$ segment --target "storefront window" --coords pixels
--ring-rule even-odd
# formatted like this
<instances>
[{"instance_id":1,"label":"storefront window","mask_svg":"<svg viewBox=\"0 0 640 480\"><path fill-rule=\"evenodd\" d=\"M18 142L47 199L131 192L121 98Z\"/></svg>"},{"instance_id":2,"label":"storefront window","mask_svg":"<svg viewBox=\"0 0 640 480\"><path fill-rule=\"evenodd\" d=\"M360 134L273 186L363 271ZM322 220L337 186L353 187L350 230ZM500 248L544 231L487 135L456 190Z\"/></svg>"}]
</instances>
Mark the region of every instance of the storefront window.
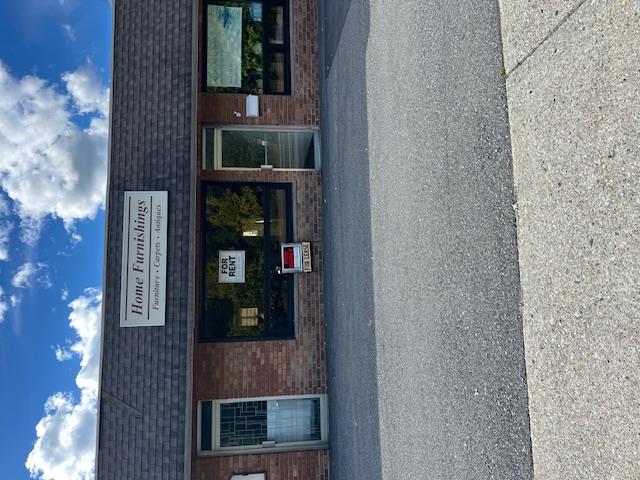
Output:
<instances>
[{"instance_id":1,"label":"storefront window","mask_svg":"<svg viewBox=\"0 0 640 480\"><path fill-rule=\"evenodd\" d=\"M288 9L285 0L246 1L242 0L213 0L206 4L206 37L205 86L208 91L261 94L289 94L290 88L288 30Z\"/></svg>"},{"instance_id":2,"label":"storefront window","mask_svg":"<svg viewBox=\"0 0 640 480\"><path fill-rule=\"evenodd\" d=\"M230 339L273 338L290 338L294 336L293 321L293 286L291 275L280 275L280 244L292 240L291 209L291 190L289 185L277 184L257 184L217 183L203 185L203 248L203 296L200 337L204 341ZM232 277L226 274L228 256L232 258L231 263ZM239 260L236 264L235 255Z\"/></svg>"},{"instance_id":3,"label":"storefront window","mask_svg":"<svg viewBox=\"0 0 640 480\"><path fill-rule=\"evenodd\" d=\"M205 127L205 137L204 168L209 169L254 169L263 168L286 169L317 169L316 143L315 132L311 130L266 130L234 128L223 128Z\"/></svg>"}]
</instances>

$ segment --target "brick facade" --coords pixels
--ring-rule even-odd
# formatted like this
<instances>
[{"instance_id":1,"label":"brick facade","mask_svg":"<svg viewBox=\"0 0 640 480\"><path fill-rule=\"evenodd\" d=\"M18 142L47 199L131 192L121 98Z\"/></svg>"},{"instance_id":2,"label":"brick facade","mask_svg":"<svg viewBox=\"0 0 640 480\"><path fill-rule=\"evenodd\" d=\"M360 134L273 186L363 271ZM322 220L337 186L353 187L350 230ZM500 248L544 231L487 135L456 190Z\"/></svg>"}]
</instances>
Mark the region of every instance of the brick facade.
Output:
<instances>
[{"instance_id":1,"label":"brick facade","mask_svg":"<svg viewBox=\"0 0 640 480\"><path fill-rule=\"evenodd\" d=\"M199 168L197 176L197 199L202 181L235 181L282 182L293 184L294 220L294 240L312 242L313 273L297 275L297 295L296 336L295 340L199 343L197 339L199 310L196 314L194 329L192 451L192 480L228 480L233 473L267 472L267 480L329 480L329 454L327 450L312 450L296 452L218 456L197 456L197 403L201 400L327 393L326 383L322 263L322 196L320 171L206 171ZM203 125L268 125L317 127L319 123L317 52L317 8L315 0L290 0L291 13L290 17L291 43L292 95L260 95L260 118L244 117L246 94L204 93L200 81L198 99L198 165L202 165L201 135ZM204 5L201 0L198 19L199 34L198 79L202 78L203 13ZM196 239L200 238L200 212L198 199L196 217ZM196 278L200 278L200 251L196 246ZM199 281L196 281L196 305L200 305ZM242 112L242 117L235 117L233 111Z\"/></svg>"},{"instance_id":2,"label":"brick facade","mask_svg":"<svg viewBox=\"0 0 640 480\"><path fill-rule=\"evenodd\" d=\"M232 474L245 473L254 473L267 472L267 480L329 480L329 455L327 450L296 452L273 454L245 455L206 458L198 461L192 477L195 480L229 480Z\"/></svg>"}]
</instances>

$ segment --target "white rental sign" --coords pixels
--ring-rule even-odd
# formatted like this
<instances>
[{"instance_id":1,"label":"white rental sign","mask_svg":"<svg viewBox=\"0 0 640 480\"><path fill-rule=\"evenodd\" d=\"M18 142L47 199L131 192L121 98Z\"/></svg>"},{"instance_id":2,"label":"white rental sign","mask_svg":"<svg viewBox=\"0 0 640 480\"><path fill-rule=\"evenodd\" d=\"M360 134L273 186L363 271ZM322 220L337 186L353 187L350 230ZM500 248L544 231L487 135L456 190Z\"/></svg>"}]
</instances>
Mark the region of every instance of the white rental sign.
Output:
<instances>
[{"instance_id":1,"label":"white rental sign","mask_svg":"<svg viewBox=\"0 0 640 480\"><path fill-rule=\"evenodd\" d=\"M219 283L245 283L245 251L237 251L221 250L219 253Z\"/></svg>"},{"instance_id":2,"label":"white rental sign","mask_svg":"<svg viewBox=\"0 0 640 480\"><path fill-rule=\"evenodd\" d=\"M123 248L122 261L121 302L120 327L148 326L165 326L166 272L167 233L167 210L168 196L166 191L141 191L139 192L125 192L124 199Z\"/></svg>"}]
</instances>

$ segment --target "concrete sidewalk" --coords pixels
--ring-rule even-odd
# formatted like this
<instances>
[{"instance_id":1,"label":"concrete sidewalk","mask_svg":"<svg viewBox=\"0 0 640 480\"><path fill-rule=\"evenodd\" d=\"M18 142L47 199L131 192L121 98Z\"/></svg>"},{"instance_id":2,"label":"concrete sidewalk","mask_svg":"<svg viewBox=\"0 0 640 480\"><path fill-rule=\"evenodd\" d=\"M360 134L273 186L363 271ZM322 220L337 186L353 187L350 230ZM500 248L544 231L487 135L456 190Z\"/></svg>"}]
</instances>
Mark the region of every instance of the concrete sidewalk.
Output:
<instances>
[{"instance_id":1,"label":"concrete sidewalk","mask_svg":"<svg viewBox=\"0 0 640 480\"><path fill-rule=\"evenodd\" d=\"M566 0L532 1L500 0L502 29L512 147L522 293L524 331L535 480L570 479L640 479L640 237L640 3L628 0Z\"/></svg>"}]
</instances>

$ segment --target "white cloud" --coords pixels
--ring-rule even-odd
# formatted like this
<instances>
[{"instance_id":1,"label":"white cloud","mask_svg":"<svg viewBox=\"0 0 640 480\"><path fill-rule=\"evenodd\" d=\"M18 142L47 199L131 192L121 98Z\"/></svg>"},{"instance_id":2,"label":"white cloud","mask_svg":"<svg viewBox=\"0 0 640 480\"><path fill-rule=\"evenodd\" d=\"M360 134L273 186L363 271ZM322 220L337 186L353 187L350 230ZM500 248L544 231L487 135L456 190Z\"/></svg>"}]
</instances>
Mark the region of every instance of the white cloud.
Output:
<instances>
[{"instance_id":1,"label":"white cloud","mask_svg":"<svg viewBox=\"0 0 640 480\"><path fill-rule=\"evenodd\" d=\"M34 277L38 270L35 264L30 262L27 262L20 266L14 275L11 282L14 287L19 288L27 288L31 286Z\"/></svg>"},{"instance_id":2,"label":"white cloud","mask_svg":"<svg viewBox=\"0 0 640 480\"><path fill-rule=\"evenodd\" d=\"M15 296L17 295L12 294L9 298L11 305L11 306L15 308L17 306L21 303L21 297Z\"/></svg>"},{"instance_id":3,"label":"white cloud","mask_svg":"<svg viewBox=\"0 0 640 480\"><path fill-rule=\"evenodd\" d=\"M13 223L7 220L2 220L0 223L0 261L7 261L9 257L9 246L11 238L11 233L14 227Z\"/></svg>"},{"instance_id":4,"label":"white cloud","mask_svg":"<svg viewBox=\"0 0 640 480\"><path fill-rule=\"evenodd\" d=\"M63 348L59 346L58 346L54 349L56 360L60 362L66 361L72 359L74 355L73 352L68 349Z\"/></svg>"},{"instance_id":5,"label":"white cloud","mask_svg":"<svg viewBox=\"0 0 640 480\"><path fill-rule=\"evenodd\" d=\"M101 294L100 290L90 289L69 304L72 310L69 316L69 324L76 331L77 339L68 349L60 349L61 358L77 355L80 359L80 371L75 379L80 392L80 397L77 401L71 394L59 392L49 397L45 405L45 415L36 426L37 438L25 464L32 477L44 480L90 480L94 478L95 441L96 429L96 410L99 366Z\"/></svg>"},{"instance_id":6,"label":"white cloud","mask_svg":"<svg viewBox=\"0 0 640 480\"><path fill-rule=\"evenodd\" d=\"M17 288L30 288L33 284L34 280L37 281L46 288L51 288L52 283L46 270L48 268L47 264L39 262L37 264L30 262L26 262L18 268L11 281L12 285Z\"/></svg>"},{"instance_id":7,"label":"white cloud","mask_svg":"<svg viewBox=\"0 0 640 480\"><path fill-rule=\"evenodd\" d=\"M76 40L76 37L74 29L68 24L63 24L62 27L63 31L68 38L73 42Z\"/></svg>"},{"instance_id":8,"label":"white cloud","mask_svg":"<svg viewBox=\"0 0 640 480\"><path fill-rule=\"evenodd\" d=\"M68 298L69 294L69 290L65 287L61 292L61 299L62 301L66 301Z\"/></svg>"},{"instance_id":9,"label":"white cloud","mask_svg":"<svg viewBox=\"0 0 640 480\"><path fill-rule=\"evenodd\" d=\"M93 217L104 204L106 180L108 88L103 88L95 71L89 65L62 76L67 93L60 93L45 81L32 75L16 79L0 61L0 186L13 202L13 208L20 217L21 237L24 242L33 245L37 241L43 220L48 216L61 219L68 230L72 233L75 221ZM76 115L87 116L88 125L81 129L74 121Z\"/></svg>"},{"instance_id":10,"label":"white cloud","mask_svg":"<svg viewBox=\"0 0 640 480\"><path fill-rule=\"evenodd\" d=\"M0 221L0 261L4 261L8 260L9 245L11 238L11 233L15 225L10 220L3 218L9 216L12 213L8 202L4 195L0 195L0 218L2 218Z\"/></svg>"},{"instance_id":11,"label":"white cloud","mask_svg":"<svg viewBox=\"0 0 640 480\"><path fill-rule=\"evenodd\" d=\"M96 71L89 66L84 66L73 72L64 74L61 78L66 82L67 90L71 95L76 106L79 112L85 114L93 112L100 112L106 116L108 112L109 98L109 90L102 87L101 83Z\"/></svg>"},{"instance_id":12,"label":"white cloud","mask_svg":"<svg viewBox=\"0 0 640 480\"><path fill-rule=\"evenodd\" d=\"M9 308L4 295L4 291L0 286L0 324L4 322L5 318L5 315Z\"/></svg>"}]
</instances>

